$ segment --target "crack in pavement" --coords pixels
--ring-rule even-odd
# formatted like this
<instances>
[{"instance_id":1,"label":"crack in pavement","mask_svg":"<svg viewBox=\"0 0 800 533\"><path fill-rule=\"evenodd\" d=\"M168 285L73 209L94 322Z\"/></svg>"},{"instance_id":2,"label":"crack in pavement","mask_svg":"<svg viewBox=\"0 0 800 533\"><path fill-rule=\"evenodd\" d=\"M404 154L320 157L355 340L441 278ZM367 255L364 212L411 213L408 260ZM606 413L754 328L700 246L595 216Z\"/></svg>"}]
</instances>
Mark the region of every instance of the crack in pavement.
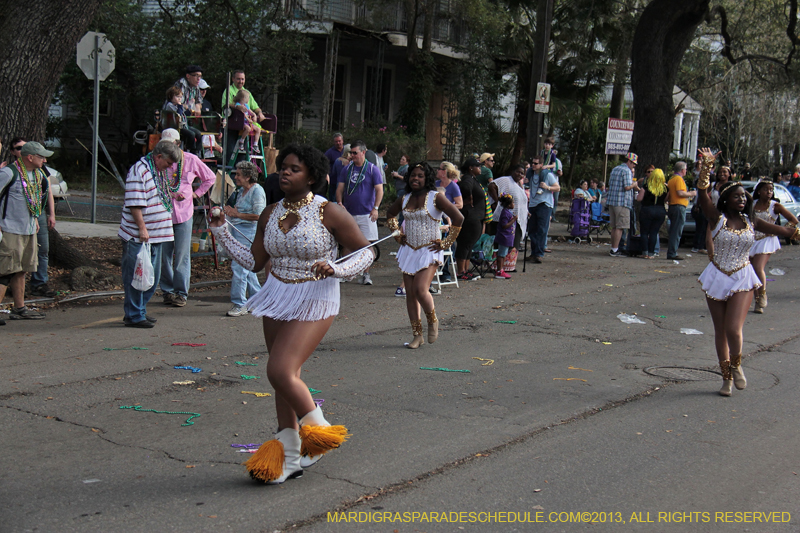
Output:
<instances>
[{"instance_id":1,"label":"crack in pavement","mask_svg":"<svg viewBox=\"0 0 800 533\"><path fill-rule=\"evenodd\" d=\"M410 479L402 480L360 496L356 499L344 502L330 510L299 521L294 520L283 525L279 530L294 530L327 520L328 513L335 513L344 512L366 501L379 500L384 497L405 492L414 489L415 485L469 464L480 459L524 443L547 431L558 429L569 424L576 423L606 411L622 407L630 403L649 397L655 392L678 384L670 382L666 382L659 386L652 387L634 395L619 400L608 402L600 407L592 408L555 423L535 429L492 447L452 461L427 472L422 473Z\"/></svg>"}]
</instances>

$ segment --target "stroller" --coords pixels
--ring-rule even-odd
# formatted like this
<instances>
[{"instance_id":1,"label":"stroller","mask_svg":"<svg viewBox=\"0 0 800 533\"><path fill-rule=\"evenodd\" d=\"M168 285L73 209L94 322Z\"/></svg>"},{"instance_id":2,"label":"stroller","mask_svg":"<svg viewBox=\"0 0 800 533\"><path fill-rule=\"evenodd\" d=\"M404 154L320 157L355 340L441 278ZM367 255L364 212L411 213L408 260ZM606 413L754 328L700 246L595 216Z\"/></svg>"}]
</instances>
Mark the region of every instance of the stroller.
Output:
<instances>
[{"instance_id":1,"label":"stroller","mask_svg":"<svg viewBox=\"0 0 800 533\"><path fill-rule=\"evenodd\" d=\"M481 236L472 248L470 259L471 267L470 272L474 274L476 278L485 277L487 273L494 273L494 263L493 256L495 252L493 247L494 243L494 237L487 234L482 234Z\"/></svg>"},{"instance_id":2,"label":"stroller","mask_svg":"<svg viewBox=\"0 0 800 533\"><path fill-rule=\"evenodd\" d=\"M587 239L590 243L593 239L589 236L591 215L590 208L590 202L582 198L574 198L571 203L569 219L571 228L570 234L574 243L581 243L583 239Z\"/></svg>"}]
</instances>

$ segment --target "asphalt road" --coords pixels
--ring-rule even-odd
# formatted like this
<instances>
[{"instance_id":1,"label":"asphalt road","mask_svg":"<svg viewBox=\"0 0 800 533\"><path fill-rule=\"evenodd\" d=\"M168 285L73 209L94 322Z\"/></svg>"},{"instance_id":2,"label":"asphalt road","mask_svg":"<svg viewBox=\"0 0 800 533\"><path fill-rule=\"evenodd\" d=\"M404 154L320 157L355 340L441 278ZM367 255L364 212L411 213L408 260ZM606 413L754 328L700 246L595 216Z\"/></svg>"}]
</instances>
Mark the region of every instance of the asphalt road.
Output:
<instances>
[{"instance_id":1,"label":"asphalt road","mask_svg":"<svg viewBox=\"0 0 800 533\"><path fill-rule=\"evenodd\" d=\"M191 293L187 308L165 308L157 298L148 311L160 320L152 331L123 328L121 300L51 310L45 322L11 322L0 330L0 425L0 531L101 531L105 532L216 531L665 531L799 532L798 386L800 344L796 320L800 250L794 246L775 255L767 268L782 268L786 275L771 275L767 313L747 316L744 366L750 386L728 398L718 396L712 325L696 279L707 261L697 255L678 265L668 261L607 257L608 246L554 244L543 265L531 265L508 281L486 279L447 289L436 299L441 325L440 341L412 352L401 345L411 339L403 300L392 295L399 278L388 251L372 269L375 286L342 285L343 310L319 348L304 367L303 378L318 393L329 421L345 424L354 436L299 478L274 487L253 483L240 464L245 456L230 445L263 442L275 429L273 397L256 397L241 391L272 392L264 373L266 355L259 322L254 317L227 318L227 289ZM623 324L618 314L637 314L646 324ZM168 414L120 409L129 406L184 414ZM176 365L202 368L200 373L173 369ZM419 367L447 368L470 373L423 370ZM683 335L681 328L698 329L703 335ZM193 425L181 426L194 413Z\"/></svg>"}]
</instances>

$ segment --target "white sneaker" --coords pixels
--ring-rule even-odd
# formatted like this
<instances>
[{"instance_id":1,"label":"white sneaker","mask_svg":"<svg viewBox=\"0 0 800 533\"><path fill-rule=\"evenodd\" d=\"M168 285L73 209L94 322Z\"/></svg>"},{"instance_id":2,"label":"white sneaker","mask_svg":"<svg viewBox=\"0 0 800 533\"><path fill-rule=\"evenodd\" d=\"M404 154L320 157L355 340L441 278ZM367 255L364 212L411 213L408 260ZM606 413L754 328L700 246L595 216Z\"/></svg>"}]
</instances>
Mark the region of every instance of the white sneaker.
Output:
<instances>
[{"instance_id":1,"label":"white sneaker","mask_svg":"<svg viewBox=\"0 0 800 533\"><path fill-rule=\"evenodd\" d=\"M698 253L699 251L700 250L696 248L692 248L691 251L693 253Z\"/></svg>"},{"instance_id":2,"label":"white sneaker","mask_svg":"<svg viewBox=\"0 0 800 533\"><path fill-rule=\"evenodd\" d=\"M231 317L236 317L248 314L249 312L248 308L238 306L234 304L226 314Z\"/></svg>"},{"instance_id":3,"label":"white sneaker","mask_svg":"<svg viewBox=\"0 0 800 533\"><path fill-rule=\"evenodd\" d=\"M369 274L367 273L365 273L361 282L364 285L373 285L373 283Z\"/></svg>"}]
</instances>

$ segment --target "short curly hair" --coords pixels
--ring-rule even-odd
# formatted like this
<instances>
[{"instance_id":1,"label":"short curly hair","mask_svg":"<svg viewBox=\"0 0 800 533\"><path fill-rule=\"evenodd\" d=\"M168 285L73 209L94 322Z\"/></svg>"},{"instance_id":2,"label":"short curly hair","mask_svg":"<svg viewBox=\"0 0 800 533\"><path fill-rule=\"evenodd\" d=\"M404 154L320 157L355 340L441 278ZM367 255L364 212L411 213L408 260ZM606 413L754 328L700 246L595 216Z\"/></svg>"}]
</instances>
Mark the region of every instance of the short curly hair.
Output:
<instances>
[{"instance_id":1,"label":"short curly hair","mask_svg":"<svg viewBox=\"0 0 800 533\"><path fill-rule=\"evenodd\" d=\"M326 178L329 172L329 162L322 152L313 146L304 144L289 144L280 152L277 158L276 163L279 172L286 157L293 154L307 167L309 177L314 180L311 186L311 191L316 195L325 195L328 189L328 184Z\"/></svg>"},{"instance_id":2,"label":"short curly hair","mask_svg":"<svg viewBox=\"0 0 800 533\"><path fill-rule=\"evenodd\" d=\"M406 181L408 181L412 172L417 168L421 168L425 175L423 190L428 191L436 190L435 179L435 172L429 164L425 160L412 165L410 164L406 173Z\"/></svg>"}]
</instances>

